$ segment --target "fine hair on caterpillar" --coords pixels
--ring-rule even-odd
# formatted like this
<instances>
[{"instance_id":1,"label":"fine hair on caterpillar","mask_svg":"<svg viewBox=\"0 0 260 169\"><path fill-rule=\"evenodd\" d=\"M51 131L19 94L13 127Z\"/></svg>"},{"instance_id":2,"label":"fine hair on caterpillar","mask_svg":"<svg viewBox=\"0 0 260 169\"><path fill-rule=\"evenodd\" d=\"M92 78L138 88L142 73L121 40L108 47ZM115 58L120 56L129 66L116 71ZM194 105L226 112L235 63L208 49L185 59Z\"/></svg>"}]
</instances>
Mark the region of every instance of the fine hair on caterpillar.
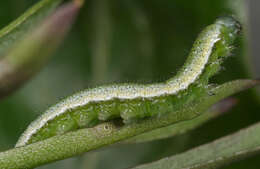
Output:
<instances>
[{"instance_id":1,"label":"fine hair on caterpillar","mask_svg":"<svg viewBox=\"0 0 260 169\"><path fill-rule=\"evenodd\" d=\"M216 74L220 70L223 59L231 54L232 47L241 29L240 25L236 20L231 17L223 17L216 20L214 24L208 26L198 36L184 65L175 76L164 82L142 85L144 84L133 84L129 83L108 85L98 87L91 89L87 89L73 95L65 99L59 103L51 107L41 116L30 125L20 138L16 145L18 147L45 139L57 135L81 128L91 127L106 121L112 120L117 118L121 118L125 124L134 122L141 119L153 117L158 117L175 111L181 108L180 103L190 104L195 99L202 94L207 92L209 78ZM186 120L197 115L195 111L191 116L187 117L180 116L176 117L175 122Z\"/></svg>"}]
</instances>

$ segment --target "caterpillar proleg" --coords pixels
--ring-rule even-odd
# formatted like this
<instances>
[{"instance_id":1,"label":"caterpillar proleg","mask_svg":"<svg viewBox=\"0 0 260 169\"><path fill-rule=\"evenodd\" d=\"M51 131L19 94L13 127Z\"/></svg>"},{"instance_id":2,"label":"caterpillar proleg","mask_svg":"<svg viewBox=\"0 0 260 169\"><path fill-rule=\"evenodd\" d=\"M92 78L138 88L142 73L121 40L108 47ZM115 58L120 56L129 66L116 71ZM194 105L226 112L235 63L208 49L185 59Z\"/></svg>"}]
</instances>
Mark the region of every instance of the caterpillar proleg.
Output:
<instances>
[{"instance_id":1,"label":"caterpillar proleg","mask_svg":"<svg viewBox=\"0 0 260 169\"><path fill-rule=\"evenodd\" d=\"M114 119L122 119L125 124L133 122L141 119L159 116L173 112L181 107L180 104L193 102L192 101L201 94L207 92L208 81L210 77L218 72L224 58L231 54L234 42L241 28L239 23L231 17L224 17L216 20L214 24L208 26L200 33L191 50L186 62L177 75L164 82L144 85L140 84L118 84L102 86L96 88L84 90L69 97L48 109L45 113L33 122L22 135L16 145L18 147L45 139L56 135L65 133L79 128L90 127L102 122ZM187 117L179 117L179 121L183 120Z\"/></svg>"}]
</instances>

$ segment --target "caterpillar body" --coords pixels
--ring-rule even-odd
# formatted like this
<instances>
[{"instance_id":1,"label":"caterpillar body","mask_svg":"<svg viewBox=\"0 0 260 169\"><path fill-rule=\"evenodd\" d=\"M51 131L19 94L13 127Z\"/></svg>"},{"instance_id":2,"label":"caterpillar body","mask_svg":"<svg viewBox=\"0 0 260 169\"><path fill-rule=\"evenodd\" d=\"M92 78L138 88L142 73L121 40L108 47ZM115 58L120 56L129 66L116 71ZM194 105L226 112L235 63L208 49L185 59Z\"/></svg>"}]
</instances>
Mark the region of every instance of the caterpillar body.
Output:
<instances>
[{"instance_id":1,"label":"caterpillar body","mask_svg":"<svg viewBox=\"0 0 260 169\"><path fill-rule=\"evenodd\" d=\"M241 28L239 23L231 17L224 17L216 20L214 24L208 26L200 34L195 42L188 58L184 65L176 76L162 83L142 85L140 84L118 84L103 86L85 90L71 96L50 108L41 116L30 125L17 142L16 147L22 146L42 140L56 135L65 133L79 128L90 127L102 122L118 118L122 119L124 123L128 123L145 118L160 116L177 110L181 107L180 104L191 102L202 93L207 92L208 81L210 77L219 71L223 59L230 54L235 40ZM179 117L180 122L185 117Z\"/></svg>"}]
</instances>

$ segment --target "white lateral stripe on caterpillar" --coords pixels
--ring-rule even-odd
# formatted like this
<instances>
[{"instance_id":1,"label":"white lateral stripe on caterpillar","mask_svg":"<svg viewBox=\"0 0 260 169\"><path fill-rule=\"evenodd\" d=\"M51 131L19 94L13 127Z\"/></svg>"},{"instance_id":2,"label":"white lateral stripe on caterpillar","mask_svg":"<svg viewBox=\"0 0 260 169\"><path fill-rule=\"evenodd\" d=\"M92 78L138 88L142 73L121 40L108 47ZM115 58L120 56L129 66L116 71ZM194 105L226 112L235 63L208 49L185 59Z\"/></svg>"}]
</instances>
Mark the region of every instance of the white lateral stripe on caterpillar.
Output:
<instances>
[{"instance_id":1,"label":"white lateral stripe on caterpillar","mask_svg":"<svg viewBox=\"0 0 260 169\"><path fill-rule=\"evenodd\" d=\"M70 97L62 102L51 108L38 119L31 124L21 137L16 145L18 147L26 144L32 135L36 133L40 129L47 123L56 117L59 116L69 110L86 105L90 102L97 102L110 100L115 99L124 99L147 98L158 97L164 95L169 95L176 94L181 91L186 89L195 82L197 78L201 75L208 61L213 49L214 45L219 39L220 29L215 29L211 36L207 37L205 45L201 51L193 60L189 67L186 67L185 71L181 72L181 74L178 78L174 78L166 83L153 84L147 85L131 85L127 84L107 86L105 87L100 87L85 91Z\"/></svg>"}]
</instances>

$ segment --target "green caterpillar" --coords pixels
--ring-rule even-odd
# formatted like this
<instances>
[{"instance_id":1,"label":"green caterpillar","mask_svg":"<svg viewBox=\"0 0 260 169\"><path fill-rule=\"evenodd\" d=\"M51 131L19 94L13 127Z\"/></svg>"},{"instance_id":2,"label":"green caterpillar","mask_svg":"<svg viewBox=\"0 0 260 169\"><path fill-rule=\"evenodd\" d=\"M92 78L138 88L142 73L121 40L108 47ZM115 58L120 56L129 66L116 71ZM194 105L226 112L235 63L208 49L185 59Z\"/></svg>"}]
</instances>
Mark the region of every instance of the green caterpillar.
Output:
<instances>
[{"instance_id":1,"label":"green caterpillar","mask_svg":"<svg viewBox=\"0 0 260 169\"><path fill-rule=\"evenodd\" d=\"M65 133L79 128L90 127L102 122L114 119L122 119L124 123L130 123L134 121L146 118L164 115L166 113L173 112L179 109L183 103L191 103L201 94L207 92L208 82L209 78L219 71L223 59L231 54L234 42L240 31L241 27L237 21L230 17L224 17L216 20L214 24L208 26L200 34L195 42L190 54L184 65L175 77L161 83L144 85L138 84L118 84L103 86L82 91L67 98L61 102L48 109L44 114L32 123L22 135L16 145L18 147L45 139L56 135ZM179 121L183 120L187 117L178 117Z\"/></svg>"}]
</instances>

